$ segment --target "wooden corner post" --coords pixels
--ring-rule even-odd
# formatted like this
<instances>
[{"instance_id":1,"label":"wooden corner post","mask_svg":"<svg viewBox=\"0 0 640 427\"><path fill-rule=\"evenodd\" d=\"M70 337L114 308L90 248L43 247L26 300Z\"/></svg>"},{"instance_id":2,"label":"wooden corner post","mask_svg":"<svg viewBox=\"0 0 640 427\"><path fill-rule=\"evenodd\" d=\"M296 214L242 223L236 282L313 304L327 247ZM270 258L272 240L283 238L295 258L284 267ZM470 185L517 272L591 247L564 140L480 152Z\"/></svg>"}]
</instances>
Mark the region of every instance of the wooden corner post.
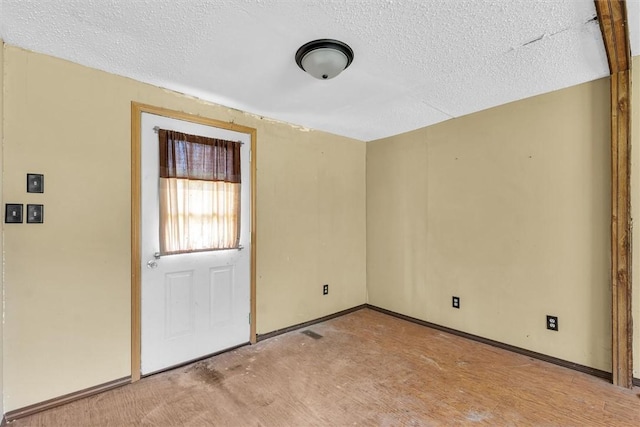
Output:
<instances>
[{"instance_id":1,"label":"wooden corner post","mask_svg":"<svg viewBox=\"0 0 640 427\"><path fill-rule=\"evenodd\" d=\"M594 0L606 51L611 75L611 265L612 297L612 378L615 385L631 388L633 376L632 341L633 334L631 296L631 255L630 150L630 53L625 0Z\"/></svg>"}]
</instances>

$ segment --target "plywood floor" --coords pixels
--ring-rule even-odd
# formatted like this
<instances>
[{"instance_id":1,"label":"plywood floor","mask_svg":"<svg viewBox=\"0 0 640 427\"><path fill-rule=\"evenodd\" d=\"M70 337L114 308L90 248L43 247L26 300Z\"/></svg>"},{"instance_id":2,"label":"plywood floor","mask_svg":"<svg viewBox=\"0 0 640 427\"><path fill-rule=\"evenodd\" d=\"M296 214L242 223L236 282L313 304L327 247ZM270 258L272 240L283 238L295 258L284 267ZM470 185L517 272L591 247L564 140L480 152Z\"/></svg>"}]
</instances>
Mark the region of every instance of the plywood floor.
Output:
<instances>
[{"instance_id":1,"label":"plywood floor","mask_svg":"<svg viewBox=\"0 0 640 427\"><path fill-rule=\"evenodd\" d=\"M597 378L417 325L371 310L366 309L307 328L323 337L316 339L295 331L178 369L146 378L136 383L13 422L11 427L34 426L349 426L360 425L383 426L511 425L578 426L640 426L640 389L628 390L617 388Z\"/></svg>"}]
</instances>

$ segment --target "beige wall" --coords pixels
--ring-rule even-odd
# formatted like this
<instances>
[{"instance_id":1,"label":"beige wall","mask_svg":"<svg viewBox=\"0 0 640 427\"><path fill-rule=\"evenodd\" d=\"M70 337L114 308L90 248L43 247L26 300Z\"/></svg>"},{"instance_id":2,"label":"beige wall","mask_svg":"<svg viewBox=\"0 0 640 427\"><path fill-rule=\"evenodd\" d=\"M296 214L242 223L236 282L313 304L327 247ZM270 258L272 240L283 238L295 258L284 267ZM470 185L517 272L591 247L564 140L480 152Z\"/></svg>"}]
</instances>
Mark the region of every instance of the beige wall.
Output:
<instances>
[{"instance_id":1,"label":"beige wall","mask_svg":"<svg viewBox=\"0 0 640 427\"><path fill-rule=\"evenodd\" d=\"M427 321L610 372L609 209L609 80L605 79L505 105L401 135L367 144L367 270L369 303ZM559 333L545 330L546 314L559 315ZM461 296L461 310L451 308L451 296Z\"/></svg>"},{"instance_id":2,"label":"beige wall","mask_svg":"<svg viewBox=\"0 0 640 427\"><path fill-rule=\"evenodd\" d=\"M285 126L258 128L258 298L258 333L268 332L366 303L365 145L348 139L315 132L292 131ZM325 298L321 296L323 283L329 284L330 292Z\"/></svg>"},{"instance_id":3,"label":"beige wall","mask_svg":"<svg viewBox=\"0 0 640 427\"><path fill-rule=\"evenodd\" d=\"M632 312L634 322L633 359L633 372L635 378L640 378L640 227L636 224L640 224L640 104L640 56L632 57L631 94L631 134L632 148L631 153L632 161L631 186L632 218L635 225L632 236L632 308Z\"/></svg>"},{"instance_id":4,"label":"beige wall","mask_svg":"<svg viewBox=\"0 0 640 427\"><path fill-rule=\"evenodd\" d=\"M3 140L3 129L4 117L3 113L4 99L4 52L5 46L3 40L0 38L0 148ZM4 357L3 353L4 349L3 342L4 316L0 322L0 414L4 414L4 410L3 363ZM0 262L0 295L2 299L2 310L4 310L4 284L2 279L3 275L3 268L4 262ZM0 176L2 176L3 161L1 148L0 150ZM0 200L3 200L2 195L2 187L0 184ZM2 244L2 238L0 238L0 247ZM4 218L2 221L2 225L4 228Z\"/></svg>"},{"instance_id":5,"label":"beige wall","mask_svg":"<svg viewBox=\"0 0 640 427\"><path fill-rule=\"evenodd\" d=\"M45 204L45 223L41 225L24 224L5 227L5 412L24 406L126 376L130 375L130 101L135 101L237 123L257 129L257 278L257 333L265 333L362 304L366 300L365 265L365 143L269 121L130 80L9 46L5 50L4 202ZM26 194L25 174L29 172L45 173L45 194ZM322 283L330 283L330 295L321 296Z\"/></svg>"}]
</instances>

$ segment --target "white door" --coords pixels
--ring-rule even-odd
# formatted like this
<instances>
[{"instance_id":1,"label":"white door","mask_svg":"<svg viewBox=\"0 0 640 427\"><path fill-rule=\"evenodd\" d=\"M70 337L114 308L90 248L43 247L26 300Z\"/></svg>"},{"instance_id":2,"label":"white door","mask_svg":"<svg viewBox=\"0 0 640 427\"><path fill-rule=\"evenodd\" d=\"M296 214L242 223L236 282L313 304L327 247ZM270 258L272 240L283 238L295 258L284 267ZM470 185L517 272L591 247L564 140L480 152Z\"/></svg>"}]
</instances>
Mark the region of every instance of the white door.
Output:
<instances>
[{"instance_id":1,"label":"white door","mask_svg":"<svg viewBox=\"0 0 640 427\"><path fill-rule=\"evenodd\" d=\"M141 123L141 348L141 373L145 375L242 344L250 341L250 156L251 136L247 134L178 120L142 112ZM155 254L159 252L159 142L155 127L196 135L243 142L241 153L241 225L240 244L245 249L201 252L185 254L169 255L156 259Z\"/></svg>"}]
</instances>

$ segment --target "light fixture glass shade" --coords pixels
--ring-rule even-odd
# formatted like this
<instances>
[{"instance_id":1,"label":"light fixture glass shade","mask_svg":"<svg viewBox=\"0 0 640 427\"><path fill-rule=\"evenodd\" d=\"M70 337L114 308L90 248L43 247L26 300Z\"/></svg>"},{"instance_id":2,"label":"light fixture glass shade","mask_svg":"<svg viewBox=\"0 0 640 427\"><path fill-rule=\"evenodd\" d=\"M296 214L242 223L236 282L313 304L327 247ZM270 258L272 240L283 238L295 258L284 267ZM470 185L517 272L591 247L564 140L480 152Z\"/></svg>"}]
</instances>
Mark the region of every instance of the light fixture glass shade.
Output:
<instances>
[{"instance_id":1,"label":"light fixture glass shade","mask_svg":"<svg viewBox=\"0 0 640 427\"><path fill-rule=\"evenodd\" d=\"M307 43L299 48L295 56L296 62L300 68L318 79L325 80L335 77L350 65L354 57L353 50L346 44L340 41L331 39L319 39Z\"/></svg>"},{"instance_id":2,"label":"light fixture glass shade","mask_svg":"<svg viewBox=\"0 0 640 427\"><path fill-rule=\"evenodd\" d=\"M328 48L319 48L311 51L304 56L301 61L303 69L317 79L330 79L335 77L339 74L346 68L348 61L347 56L340 51Z\"/></svg>"}]
</instances>

